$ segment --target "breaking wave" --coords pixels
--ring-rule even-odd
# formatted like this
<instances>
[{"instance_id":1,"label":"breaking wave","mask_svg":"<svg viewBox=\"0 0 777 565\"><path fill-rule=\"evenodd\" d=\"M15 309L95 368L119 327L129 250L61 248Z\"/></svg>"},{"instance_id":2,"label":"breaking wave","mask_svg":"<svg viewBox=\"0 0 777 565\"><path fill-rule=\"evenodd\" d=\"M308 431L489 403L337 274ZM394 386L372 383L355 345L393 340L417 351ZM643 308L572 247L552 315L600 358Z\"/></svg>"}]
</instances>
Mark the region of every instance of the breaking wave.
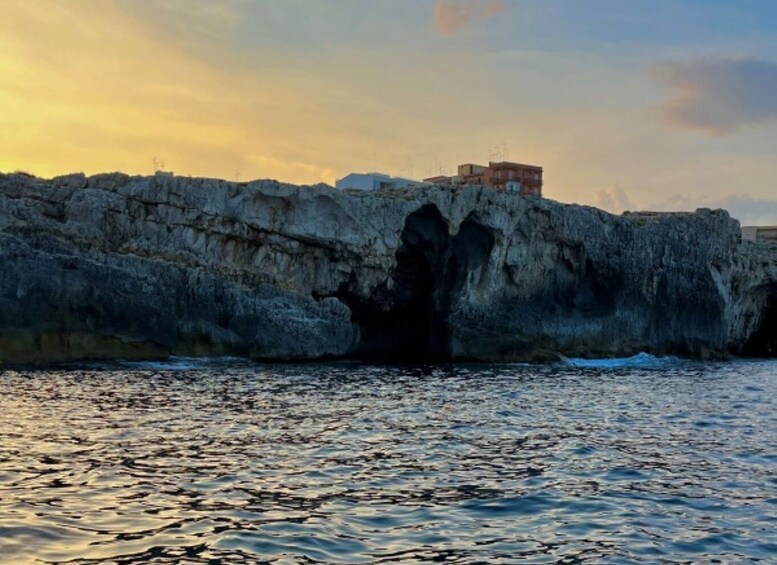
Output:
<instances>
[{"instance_id":1,"label":"breaking wave","mask_svg":"<svg viewBox=\"0 0 777 565\"><path fill-rule=\"evenodd\" d=\"M580 368L612 369L627 368L654 368L658 369L676 365L683 363L680 358L673 356L658 357L643 352L630 357L620 358L587 359L579 358L565 358L564 363L568 366Z\"/></svg>"},{"instance_id":2,"label":"breaking wave","mask_svg":"<svg viewBox=\"0 0 777 565\"><path fill-rule=\"evenodd\" d=\"M134 361L122 360L102 362L80 363L68 364L74 367L81 367L89 369L121 369L141 371L188 371L226 366L238 366L252 363L244 358L224 356L220 357L199 357L171 356L163 360L145 361Z\"/></svg>"}]
</instances>

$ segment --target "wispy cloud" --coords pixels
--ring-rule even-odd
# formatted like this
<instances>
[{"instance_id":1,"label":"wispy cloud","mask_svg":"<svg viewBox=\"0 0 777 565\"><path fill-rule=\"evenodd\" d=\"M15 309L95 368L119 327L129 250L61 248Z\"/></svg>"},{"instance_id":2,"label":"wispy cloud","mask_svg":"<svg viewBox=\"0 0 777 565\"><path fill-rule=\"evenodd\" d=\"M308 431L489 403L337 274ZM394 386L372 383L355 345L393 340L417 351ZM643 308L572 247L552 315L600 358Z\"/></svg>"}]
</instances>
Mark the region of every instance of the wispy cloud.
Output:
<instances>
[{"instance_id":1,"label":"wispy cloud","mask_svg":"<svg viewBox=\"0 0 777 565\"><path fill-rule=\"evenodd\" d=\"M453 35L477 23L489 20L504 11L505 5L504 0L436 0L434 10L434 25L437 32L444 35Z\"/></svg>"},{"instance_id":2,"label":"wispy cloud","mask_svg":"<svg viewBox=\"0 0 777 565\"><path fill-rule=\"evenodd\" d=\"M714 198L685 194L677 194L652 205L649 209L675 211L691 211L701 208L725 209L743 225L772 225L777 224L777 199L761 198L755 198L745 194L733 194Z\"/></svg>"},{"instance_id":3,"label":"wispy cloud","mask_svg":"<svg viewBox=\"0 0 777 565\"><path fill-rule=\"evenodd\" d=\"M146 0L140 3L133 0L116 0L116 4L128 16L160 33L165 33L168 40L191 44L206 41L218 41L233 31L244 18L246 6L243 0L224 0L220 1L200 0Z\"/></svg>"},{"instance_id":4,"label":"wispy cloud","mask_svg":"<svg viewBox=\"0 0 777 565\"><path fill-rule=\"evenodd\" d=\"M336 118L321 110L327 103L327 95L306 96L306 82L271 69L253 73L233 71L226 62L220 66L188 48L190 38L206 42L234 25L234 3L224 3L220 18L196 16L198 22L183 26L190 35L172 40L157 31L169 19L183 18L184 0L164 3L165 13L156 9L158 3L99 2L63 3L50 0L39 0L35 3L12 2L4 6L4 18L0 18L0 52L14 55L0 60L0 170L23 169L48 177L78 168L89 173L117 169L132 173L149 172L153 155L165 160L168 167L178 173L232 178L238 169L242 178L272 177L291 182L332 182L335 174L329 163L342 164L331 155L348 155L340 140L331 140ZM324 89L331 98L338 98L337 84ZM36 37L48 37L47 42L36 41ZM16 131L14 137L1 133Z\"/></svg>"},{"instance_id":5,"label":"wispy cloud","mask_svg":"<svg viewBox=\"0 0 777 565\"><path fill-rule=\"evenodd\" d=\"M283 181L295 175L303 175L311 180L307 182L327 182L331 183L331 179L334 178L334 172L331 168L323 167L308 163L297 161L288 161L264 155L252 154L248 156L248 160L251 164L256 166L259 173L259 177L264 178L274 175L278 177L277 180Z\"/></svg>"},{"instance_id":6,"label":"wispy cloud","mask_svg":"<svg viewBox=\"0 0 777 565\"><path fill-rule=\"evenodd\" d=\"M768 121L777 120L777 63L755 59L723 59L682 62L665 62L654 65L653 72L672 92L660 109L663 119L669 124L680 127L694 129L710 135L722 135L734 132L746 126L760 125Z\"/></svg>"},{"instance_id":7,"label":"wispy cloud","mask_svg":"<svg viewBox=\"0 0 777 565\"><path fill-rule=\"evenodd\" d=\"M594 206L611 212L618 213L628 210L634 209L634 205L628 195L622 187L616 184L612 186L600 189L596 193L594 197Z\"/></svg>"},{"instance_id":8,"label":"wispy cloud","mask_svg":"<svg viewBox=\"0 0 777 565\"><path fill-rule=\"evenodd\" d=\"M699 15L698 0L670 0L681 7L659 14L612 0L595 9L570 1L406 0L113 0L3 0L0 30L0 170L25 169L45 176L74 170L149 172L155 155L178 174L275 179L308 184L374 168L390 174L431 176L441 162L447 166L488 157L488 148L503 141L509 145L511 158L545 166L547 197L594 204L616 211L641 207L680 191L718 197L737 192L772 200L777 174L773 161L776 128L764 128L713 143L688 135L670 135L645 112L654 95L643 70L645 53L698 52L703 45L723 54L752 43L752 51L777 64L777 42L753 43L752 14L735 26L726 13ZM707 101L717 84L703 72L677 63L661 69L673 81L667 97L689 91ZM727 24L726 42L700 45L692 34L683 50L656 33L671 19L683 33L691 21L718 29ZM750 109L743 115L755 124L771 112L768 100L744 105L741 92L733 91L734 108L761 108L755 119ZM704 128L739 128L741 113L725 122L703 120ZM764 90L749 72L740 81L752 93ZM616 178L627 196L611 185ZM776 11L767 0L752 0ZM723 71L740 65L726 62Z\"/></svg>"}]
</instances>

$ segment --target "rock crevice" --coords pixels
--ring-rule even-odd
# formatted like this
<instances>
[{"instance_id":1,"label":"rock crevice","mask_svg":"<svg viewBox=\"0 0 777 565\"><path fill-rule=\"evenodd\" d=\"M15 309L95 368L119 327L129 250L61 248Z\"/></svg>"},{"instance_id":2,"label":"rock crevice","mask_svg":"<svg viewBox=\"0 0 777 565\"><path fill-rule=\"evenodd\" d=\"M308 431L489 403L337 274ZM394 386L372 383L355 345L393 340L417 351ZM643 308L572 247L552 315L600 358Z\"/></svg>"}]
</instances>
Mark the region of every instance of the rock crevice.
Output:
<instances>
[{"instance_id":1,"label":"rock crevice","mask_svg":"<svg viewBox=\"0 0 777 565\"><path fill-rule=\"evenodd\" d=\"M627 355L641 351L702 357L728 354L773 355L777 344L777 253L774 246L740 241L738 223L721 211L702 210L685 214L628 214L616 217L596 209L504 194L482 187L364 192L337 191L325 186L299 187L267 181L244 183L167 176L71 175L48 180L17 174L0 176L0 363L39 362L97 358L156 357L172 354L238 354L264 359L316 359L348 356L394 360L480 359L485 360L533 360L567 356Z\"/></svg>"}]
</instances>

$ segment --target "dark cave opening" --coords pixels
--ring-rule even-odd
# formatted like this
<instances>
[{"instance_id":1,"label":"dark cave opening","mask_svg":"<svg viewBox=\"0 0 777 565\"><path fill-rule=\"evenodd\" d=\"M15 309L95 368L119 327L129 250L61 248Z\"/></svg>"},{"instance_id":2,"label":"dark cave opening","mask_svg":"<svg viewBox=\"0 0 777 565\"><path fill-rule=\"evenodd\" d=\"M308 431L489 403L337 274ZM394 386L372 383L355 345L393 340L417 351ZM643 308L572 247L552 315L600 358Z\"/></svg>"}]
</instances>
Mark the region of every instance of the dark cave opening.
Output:
<instances>
[{"instance_id":1,"label":"dark cave opening","mask_svg":"<svg viewBox=\"0 0 777 565\"><path fill-rule=\"evenodd\" d=\"M463 221L456 236L449 235L447 223L436 206L429 203L407 217L401 236L401 244L396 253L396 263L391 284L380 287L368 301L355 301L342 297L351 308L354 322L360 326L361 336L359 345L354 353L355 357L399 361L437 361L452 358L449 321L451 310L466 282L468 274L482 266L490 255L494 243L493 236L488 230L470 218Z\"/></svg>"},{"instance_id":2,"label":"dark cave opening","mask_svg":"<svg viewBox=\"0 0 777 565\"><path fill-rule=\"evenodd\" d=\"M777 357L777 289L773 289L766 302L766 305L762 313L761 322L757 331L753 333L745 344L742 349L742 355L749 357L765 357L772 358Z\"/></svg>"}]
</instances>

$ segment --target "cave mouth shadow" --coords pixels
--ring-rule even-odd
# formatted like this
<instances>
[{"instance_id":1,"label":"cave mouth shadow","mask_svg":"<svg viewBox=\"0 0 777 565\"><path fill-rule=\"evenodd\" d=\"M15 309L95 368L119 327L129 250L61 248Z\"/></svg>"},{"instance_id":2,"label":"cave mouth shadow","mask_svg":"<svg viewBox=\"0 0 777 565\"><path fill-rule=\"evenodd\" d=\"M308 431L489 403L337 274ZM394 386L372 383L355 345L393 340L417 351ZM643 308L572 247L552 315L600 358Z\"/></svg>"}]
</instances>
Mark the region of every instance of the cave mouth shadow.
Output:
<instances>
[{"instance_id":1,"label":"cave mouth shadow","mask_svg":"<svg viewBox=\"0 0 777 565\"><path fill-rule=\"evenodd\" d=\"M746 357L777 358L777 286L770 289L766 304L762 312L761 322L758 329L751 335L741 350L741 354Z\"/></svg>"},{"instance_id":2,"label":"cave mouth shadow","mask_svg":"<svg viewBox=\"0 0 777 565\"><path fill-rule=\"evenodd\" d=\"M447 361L452 358L450 319L451 312L467 282L468 276L487 262L494 245L494 238L491 232L470 217L461 222L457 235L450 236L447 223L435 204L427 204L406 217L401 237L401 243L395 254L396 264L389 284L382 285L368 301L346 301L351 308L354 322L360 327L361 339L353 355L363 359L409 362Z\"/></svg>"}]
</instances>

